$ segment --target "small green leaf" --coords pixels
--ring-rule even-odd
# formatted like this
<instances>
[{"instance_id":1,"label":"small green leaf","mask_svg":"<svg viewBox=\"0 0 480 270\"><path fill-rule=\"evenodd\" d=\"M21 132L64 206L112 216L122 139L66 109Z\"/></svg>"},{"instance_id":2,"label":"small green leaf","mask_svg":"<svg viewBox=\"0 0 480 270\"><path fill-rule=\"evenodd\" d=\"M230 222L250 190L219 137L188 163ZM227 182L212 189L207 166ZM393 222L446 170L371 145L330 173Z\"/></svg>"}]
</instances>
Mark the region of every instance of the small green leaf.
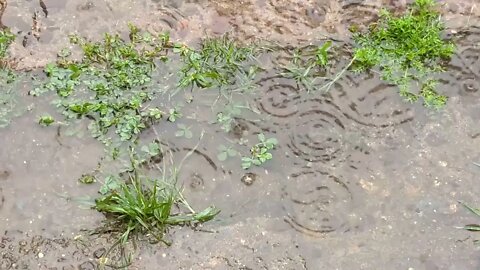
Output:
<instances>
[{"instance_id":1,"label":"small green leaf","mask_svg":"<svg viewBox=\"0 0 480 270\"><path fill-rule=\"evenodd\" d=\"M249 169L251 166L251 162L243 162L242 164L242 168L245 169Z\"/></svg>"},{"instance_id":2,"label":"small green leaf","mask_svg":"<svg viewBox=\"0 0 480 270\"><path fill-rule=\"evenodd\" d=\"M474 224L470 224L472 225L466 225L463 227L462 228L469 231L480 231L480 225Z\"/></svg>"},{"instance_id":3,"label":"small green leaf","mask_svg":"<svg viewBox=\"0 0 480 270\"><path fill-rule=\"evenodd\" d=\"M91 184L95 182L95 178L94 176L89 174L84 174L86 175L82 175L82 176L79 180L80 183L87 184Z\"/></svg>"},{"instance_id":4,"label":"small green leaf","mask_svg":"<svg viewBox=\"0 0 480 270\"><path fill-rule=\"evenodd\" d=\"M274 146L278 144L278 140L275 138L270 138L266 141L269 145L270 144Z\"/></svg>"},{"instance_id":5,"label":"small green leaf","mask_svg":"<svg viewBox=\"0 0 480 270\"><path fill-rule=\"evenodd\" d=\"M220 211L220 210L214 207L209 207L198 213L194 214L194 219L198 222L206 222L212 219L221 212Z\"/></svg>"},{"instance_id":6,"label":"small green leaf","mask_svg":"<svg viewBox=\"0 0 480 270\"><path fill-rule=\"evenodd\" d=\"M230 148L226 150L228 151L227 152L228 156L233 157L235 157L237 155L237 151L231 148Z\"/></svg>"},{"instance_id":7,"label":"small green leaf","mask_svg":"<svg viewBox=\"0 0 480 270\"><path fill-rule=\"evenodd\" d=\"M227 158L227 152L222 152L218 154L217 157L219 161L225 161Z\"/></svg>"},{"instance_id":8,"label":"small green leaf","mask_svg":"<svg viewBox=\"0 0 480 270\"><path fill-rule=\"evenodd\" d=\"M55 121L52 116L48 115L44 115L46 116L41 116L39 120L39 124L43 126L49 126L55 122Z\"/></svg>"},{"instance_id":9,"label":"small green leaf","mask_svg":"<svg viewBox=\"0 0 480 270\"><path fill-rule=\"evenodd\" d=\"M119 189L121 186L121 185L114 177L110 176L109 176L105 179L105 183L102 186L99 191L100 194L105 195L111 191Z\"/></svg>"},{"instance_id":10,"label":"small green leaf","mask_svg":"<svg viewBox=\"0 0 480 270\"><path fill-rule=\"evenodd\" d=\"M175 136L178 137L183 137L185 135L185 131L183 130L179 130L175 132Z\"/></svg>"},{"instance_id":11,"label":"small green leaf","mask_svg":"<svg viewBox=\"0 0 480 270\"><path fill-rule=\"evenodd\" d=\"M460 201L458 202L468 210L474 214L480 217L480 209L478 208L473 208L464 203L465 202Z\"/></svg>"},{"instance_id":12,"label":"small green leaf","mask_svg":"<svg viewBox=\"0 0 480 270\"><path fill-rule=\"evenodd\" d=\"M188 129L186 129L184 133L185 133L184 136L185 134L185 138L190 139L193 137L193 133Z\"/></svg>"}]
</instances>

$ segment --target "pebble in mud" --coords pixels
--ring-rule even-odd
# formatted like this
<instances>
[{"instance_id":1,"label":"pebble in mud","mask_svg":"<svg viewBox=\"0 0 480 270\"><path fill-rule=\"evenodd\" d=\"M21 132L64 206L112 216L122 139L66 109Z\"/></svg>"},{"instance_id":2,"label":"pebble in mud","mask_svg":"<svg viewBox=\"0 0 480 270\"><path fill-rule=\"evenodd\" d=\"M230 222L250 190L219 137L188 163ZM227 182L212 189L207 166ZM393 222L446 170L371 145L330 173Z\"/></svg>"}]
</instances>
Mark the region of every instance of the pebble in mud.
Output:
<instances>
[{"instance_id":1,"label":"pebble in mud","mask_svg":"<svg viewBox=\"0 0 480 270\"><path fill-rule=\"evenodd\" d=\"M249 128L247 124L239 120L236 120L233 125L231 132L231 134L237 138L242 138L248 134Z\"/></svg>"},{"instance_id":2,"label":"pebble in mud","mask_svg":"<svg viewBox=\"0 0 480 270\"><path fill-rule=\"evenodd\" d=\"M93 254L95 258L99 259L100 258L105 254L106 250L105 248L99 248L101 249L97 249L96 252L95 250Z\"/></svg>"},{"instance_id":3,"label":"pebble in mud","mask_svg":"<svg viewBox=\"0 0 480 270\"><path fill-rule=\"evenodd\" d=\"M257 180L258 176L257 174L251 173L246 173L241 179L241 180L245 185L250 186Z\"/></svg>"}]
</instances>

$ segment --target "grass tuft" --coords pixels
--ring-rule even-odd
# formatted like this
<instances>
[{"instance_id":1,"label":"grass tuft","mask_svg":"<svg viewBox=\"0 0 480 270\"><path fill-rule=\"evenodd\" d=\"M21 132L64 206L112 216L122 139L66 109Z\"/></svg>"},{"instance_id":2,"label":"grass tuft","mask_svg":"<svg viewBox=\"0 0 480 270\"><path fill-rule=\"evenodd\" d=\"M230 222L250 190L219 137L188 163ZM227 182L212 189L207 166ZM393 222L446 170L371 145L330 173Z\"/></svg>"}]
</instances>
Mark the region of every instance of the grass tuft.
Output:
<instances>
[{"instance_id":1,"label":"grass tuft","mask_svg":"<svg viewBox=\"0 0 480 270\"><path fill-rule=\"evenodd\" d=\"M183 59L184 65L181 71L182 75L179 84L182 87L195 86L203 88L226 86L235 84L236 77L240 74L248 74L249 69L248 62L255 59L257 52L255 45L245 46L241 45L226 35L216 38L208 38L203 41L200 49L196 50L181 44L175 46L174 51L180 54Z\"/></svg>"},{"instance_id":2,"label":"grass tuft","mask_svg":"<svg viewBox=\"0 0 480 270\"><path fill-rule=\"evenodd\" d=\"M7 58L7 51L9 47L14 40L15 39L15 35L11 33L8 29L0 30L0 87L1 85L0 94L0 128L10 125L11 119L19 114L17 106L17 96L16 91L14 91L15 84L14 83L18 77L12 72L9 67L9 61Z\"/></svg>"},{"instance_id":3,"label":"grass tuft","mask_svg":"<svg viewBox=\"0 0 480 270\"><path fill-rule=\"evenodd\" d=\"M379 66L383 79L399 86L401 96L412 102L422 99L425 107L442 108L446 103L447 97L437 93L434 87L435 81L433 74L443 70L442 64L451 57L455 49L454 44L450 41L442 38L442 32L445 28L440 15L436 8L434 0L416 0L403 15L396 15L386 10L381 11L379 20L375 23L371 24L366 32L354 31L354 39L356 43L353 66L356 71L365 71ZM411 85L415 80L421 84L417 93L411 90Z\"/></svg>"},{"instance_id":4,"label":"grass tuft","mask_svg":"<svg viewBox=\"0 0 480 270\"><path fill-rule=\"evenodd\" d=\"M140 164L137 158L132 156L131 163L132 169L127 181L122 181L118 178L114 179L110 176L105 182L110 182L108 187L101 197L96 199L94 208L100 212L104 213L107 219L104 227L106 231L119 233L120 237L104 256L104 261L108 261L108 257L110 252L119 246L123 249L132 237L146 236L153 239L156 242L162 242L168 245L170 243L164 240L164 236L169 227L177 225L195 225L209 221L219 214L220 210L212 206L205 209L199 212L194 211L184 197L181 190L176 187L178 172L176 168L167 173L165 166L162 171L163 175L160 177L152 179L141 175L136 167Z\"/></svg>"}]
</instances>

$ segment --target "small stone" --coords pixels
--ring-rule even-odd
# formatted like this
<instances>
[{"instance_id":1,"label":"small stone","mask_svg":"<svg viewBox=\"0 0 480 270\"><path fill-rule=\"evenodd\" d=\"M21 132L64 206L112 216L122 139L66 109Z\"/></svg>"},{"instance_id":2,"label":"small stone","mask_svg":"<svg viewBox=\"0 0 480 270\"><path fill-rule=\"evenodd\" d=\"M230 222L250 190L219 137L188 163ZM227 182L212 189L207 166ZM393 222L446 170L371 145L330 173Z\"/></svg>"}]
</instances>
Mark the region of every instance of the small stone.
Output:
<instances>
[{"instance_id":1,"label":"small stone","mask_svg":"<svg viewBox=\"0 0 480 270\"><path fill-rule=\"evenodd\" d=\"M241 180L245 185L250 186L255 182L258 176L259 175L257 175L253 173L246 173L241 179Z\"/></svg>"},{"instance_id":2,"label":"small stone","mask_svg":"<svg viewBox=\"0 0 480 270\"><path fill-rule=\"evenodd\" d=\"M44 256L45 255L41 252L38 253L38 258L43 258Z\"/></svg>"},{"instance_id":3,"label":"small stone","mask_svg":"<svg viewBox=\"0 0 480 270\"><path fill-rule=\"evenodd\" d=\"M96 252L95 250L93 254L95 258L99 259L100 258L105 254L106 250L105 248L99 248L101 249L97 249Z\"/></svg>"}]
</instances>

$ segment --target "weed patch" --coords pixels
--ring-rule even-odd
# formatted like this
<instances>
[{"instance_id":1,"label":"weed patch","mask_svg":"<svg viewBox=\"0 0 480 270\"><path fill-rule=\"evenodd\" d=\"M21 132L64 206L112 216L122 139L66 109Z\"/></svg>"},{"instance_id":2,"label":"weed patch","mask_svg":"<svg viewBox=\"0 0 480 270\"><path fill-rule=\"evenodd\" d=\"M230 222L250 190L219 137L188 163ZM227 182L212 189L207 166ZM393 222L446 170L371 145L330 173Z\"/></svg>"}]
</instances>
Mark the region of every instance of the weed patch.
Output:
<instances>
[{"instance_id":1,"label":"weed patch","mask_svg":"<svg viewBox=\"0 0 480 270\"><path fill-rule=\"evenodd\" d=\"M452 56L455 48L454 44L450 41L441 38L444 27L433 0L416 0L408 9L404 15L398 16L387 10L381 10L380 19L375 23L371 24L366 32L353 31L356 44L354 51L354 61L353 66L356 71L365 71L376 67L380 69L383 79L399 86L400 90L400 95L409 101L414 102L421 99L426 107L440 108L446 104L447 97L437 93L434 86L436 82L432 75L443 70L442 64ZM412 82L417 82L421 85L417 94L412 90Z\"/></svg>"},{"instance_id":2,"label":"weed patch","mask_svg":"<svg viewBox=\"0 0 480 270\"><path fill-rule=\"evenodd\" d=\"M7 52L8 48L15 38L15 35L11 33L8 29L0 30L0 87L1 85L0 93L0 128L10 125L11 119L19 114L17 108L17 96L14 90L15 84L17 77L9 68L9 62L7 58Z\"/></svg>"},{"instance_id":3,"label":"weed patch","mask_svg":"<svg viewBox=\"0 0 480 270\"><path fill-rule=\"evenodd\" d=\"M131 233L149 234L161 241L168 225L181 225L189 223L199 223L211 220L219 211L213 207L208 208L200 212L191 211L191 209L183 198L180 191L174 186L176 182L171 182L172 179L167 180L149 179L141 179L137 177L131 177L128 184L123 182L117 186L105 196L96 200L96 204L95 208L99 211L110 215L113 220L109 227L118 228L122 231L122 242L126 242ZM190 213L186 214L174 213L174 206L180 204L190 209Z\"/></svg>"},{"instance_id":4,"label":"weed patch","mask_svg":"<svg viewBox=\"0 0 480 270\"><path fill-rule=\"evenodd\" d=\"M214 207L209 207L199 212L194 211L185 199L181 190L176 187L177 181L178 170L174 168L168 171L164 165L161 177L153 179L142 176L137 168L139 162L137 158L132 157L132 169L128 175L128 179L122 179L120 176L107 178L101 192L104 195L95 201L95 209L103 213L107 216L107 221L105 225L105 230L118 232L120 236L118 240L104 256L104 261L108 261L108 254L117 246L124 247L130 239L135 236L149 236L156 242L162 242L168 245L168 241L164 240L164 235L170 226L181 225L194 225L206 222L214 218L220 211Z\"/></svg>"},{"instance_id":5,"label":"weed patch","mask_svg":"<svg viewBox=\"0 0 480 270\"><path fill-rule=\"evenodd\" d=\"M184 65L181 71L182 75L179 84L180 87L196 86L202 88L218 87L232 85L234 84L238 74L248 74L251 66L248 63L254 60L257 51L255 46L242 46L225 35L219 38L208 38L204 40L199 50L192 49L184 45L179 44L175 46L174 51L180 54L182 57Z\"/></svg>"},{"instance_id":6,"label":"weed patch","mask_svg":"<svg viewBox=\"0 0 480 270\"><path fill-rule=\"evenodd\" d=\"M301 49L295 49L293 53L292 60L289 65L282 67L283 71L281 75L296 81L297 85L305 87L309 91L313 90L315 81L320 78L324 78L329 60L329 51L332 45L332 41L327 41L321 46L311 46Z\"/></svg>"},{"instance_id":7,"label":"weed patch","mask_svg":"<svg viewBox=\"0 0 480 270\"><path fill-rule=\"evenodd\" d=\"M273 155L269 152L274 149L278 142L276 138L272 138L266 139L264 134L260 133L262 134L257 135L260 142L254 145L250 150L251 156L247 157L242 157L242 169L249 169L253 165L260 166L269 160L273 159Z\"/></svg>"},{"instance_id":8,"label":"weed patch","mask_svg":"<svg viewBox=\"0 0 480 270\"><path fill-rule=\"evenodd\" d=\"M142 32L134 26L130 25L129 41L125 41L117 34L105 34L103 40L96 42L91 42L77 36L71 36L71 42L79 46L84 54L80 62L69 60L69 53L65 51L60 52L57 63L46 65L45 72L48 78L48 82L33 91L31 95L39 95L45 92L53 91L57 93L58 99L54 102L60 110L68 123L85 118L92 120L89 126L92 135L108 146L112 145L117 146L121 143L135 140L141 131L152 123L161 119L164 113L160 108L146 106L154 97L155 91L146 86L151 80L151 74L156 65L158 60L166 60L165 50L169 43L169 37L165 34L155 36L146 32Z\"/></svg>"}]
</instances>

